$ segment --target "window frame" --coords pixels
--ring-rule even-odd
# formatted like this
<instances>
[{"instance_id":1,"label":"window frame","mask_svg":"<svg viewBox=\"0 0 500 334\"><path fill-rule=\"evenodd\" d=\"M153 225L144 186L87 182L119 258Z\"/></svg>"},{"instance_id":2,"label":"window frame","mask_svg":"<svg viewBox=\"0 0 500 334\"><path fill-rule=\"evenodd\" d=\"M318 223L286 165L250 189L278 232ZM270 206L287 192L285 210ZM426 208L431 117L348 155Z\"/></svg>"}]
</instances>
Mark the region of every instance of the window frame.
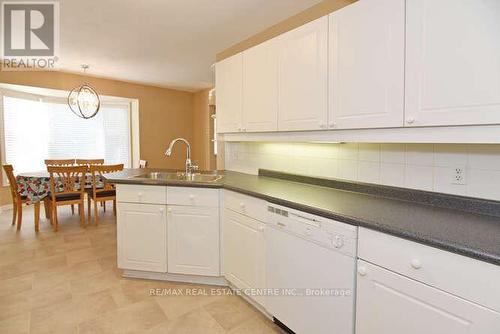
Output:
<instances>
[{"instance_id":1,"label":"window frame","mask_svg":"<svg viewBox=\"0 0 500 334\"><path fill-rule=\"evenodd\" d=\"M139 133L138 101L126 98L100 96L101 100L101 106L118 106L127 108L127 115L129 135L129 148L128 150L129 168L135 168L138 160L140 156ZM53 103L67 104L67 98L57 96L43 95L8 89L0 87L0 160L3 166L6 164L6 154L4 120L4 97L8 97L24 99L34 101ZM8 186L9 183L6 175L2 167L2 186ZM64 90L59 92L67 93Z\"/></svg>"}]
</instances>

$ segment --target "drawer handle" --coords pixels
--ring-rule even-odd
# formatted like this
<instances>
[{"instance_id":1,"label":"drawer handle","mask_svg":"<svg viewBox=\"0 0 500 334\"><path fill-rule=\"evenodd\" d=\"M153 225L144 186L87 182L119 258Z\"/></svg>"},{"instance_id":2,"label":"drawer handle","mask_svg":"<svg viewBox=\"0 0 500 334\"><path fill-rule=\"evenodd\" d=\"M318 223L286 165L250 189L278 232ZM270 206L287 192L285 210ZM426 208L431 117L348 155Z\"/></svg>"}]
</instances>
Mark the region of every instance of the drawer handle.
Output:
<instances>
[{"instance_id":1,"label":"drawer handle","mask_svg":"<svg viewBox=\"0 0 500 334\"><path fill-rule=\"evenodd\" d=\"M363 266L358 267L358 271L357 269L359 275L361 276L365 276L367 275L367 271L365 267Z\"/></svg>"},{"instance_id":2,"label":"drawer handle","mask_svg":"<svg viewBox=\"0 0 500 334\"><path fill-rule=\"evenodd\" d=\"M286 227L286 224L279 222L277 224L278 227Z\"/></svg>"},{"instance_id":3,"label":"drawer handle","mask_svg":"<svg viewBox=\"0 0 500 334\"><path fill-rule=\"evenodd\" d=\"M413 267L415 269L419 269L423 266L422 265L421 261L417 259L413 259L412 261L411 259L410 265L411 263L411 267Z\"/></svg>"}]
</instances>

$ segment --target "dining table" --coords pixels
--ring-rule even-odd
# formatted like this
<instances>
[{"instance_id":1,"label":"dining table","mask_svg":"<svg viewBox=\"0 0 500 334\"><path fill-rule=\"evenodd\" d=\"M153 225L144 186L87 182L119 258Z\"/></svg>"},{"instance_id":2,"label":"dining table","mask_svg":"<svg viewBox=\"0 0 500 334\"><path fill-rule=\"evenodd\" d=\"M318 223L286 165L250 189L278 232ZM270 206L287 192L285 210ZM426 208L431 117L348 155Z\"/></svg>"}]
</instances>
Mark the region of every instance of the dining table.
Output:
<instances>
[{"instance_id":1,"label":"dining table","mask_svg":"<svg viewBox=\"0 0 500 334\"><path fill-rule=\"evenodd\" d=\"M50 195L50 174L46 171L36 171L32 172L24 172L17 175L16 178L19 195L26 198L26 204L31 204L42 201ZM85 173L85 188L92 188L92 173ZM104 184L103 179L101 175L96 175L96 188L102 188ZM63 183L56 178L56 185L55 183L56 192L63 189ZM75 185L75 190L81 189L78 181Z\"/></svg>"}]
</instances>

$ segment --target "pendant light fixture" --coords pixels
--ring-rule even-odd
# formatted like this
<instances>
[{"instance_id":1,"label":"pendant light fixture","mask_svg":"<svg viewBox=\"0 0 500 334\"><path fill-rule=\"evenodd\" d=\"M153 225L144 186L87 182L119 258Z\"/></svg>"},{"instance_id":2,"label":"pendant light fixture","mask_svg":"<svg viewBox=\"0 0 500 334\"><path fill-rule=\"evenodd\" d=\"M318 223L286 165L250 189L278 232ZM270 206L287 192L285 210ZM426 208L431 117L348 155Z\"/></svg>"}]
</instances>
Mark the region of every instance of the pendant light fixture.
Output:
<instances>
[{"instance_id":1,"label":"pendant light fixture","mask_svg":"<svg viewBox=\"0 0 500 334\"><path fill-rule=\"evenodd\" d=\"M79 117L85 119L89 119L95 116L98 112L100 108L100 101L99 96L94 88L88 84L86 82L80 86L76 87L69 92L68 99L68 104L72 112ZM83 70L84 75L89 66L85 64L81 65L81 67Z\"/></svg>"}]
</instances>

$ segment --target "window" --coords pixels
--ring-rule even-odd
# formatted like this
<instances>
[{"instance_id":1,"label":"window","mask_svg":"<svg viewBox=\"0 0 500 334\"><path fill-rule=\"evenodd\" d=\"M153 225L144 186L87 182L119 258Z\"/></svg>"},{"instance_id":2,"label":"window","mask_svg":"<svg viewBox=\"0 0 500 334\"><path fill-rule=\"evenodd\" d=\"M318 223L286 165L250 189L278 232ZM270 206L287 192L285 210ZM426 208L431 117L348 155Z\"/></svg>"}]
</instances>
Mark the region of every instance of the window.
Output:
<instances>
[{"instance_id":1,"label":"window","mask_svg":"<svg viewBox=\"0 0 500 334\"><path fill-rule=\"evenodd\" d=\"M62 159L75 158L86 159L103 158L106 164L122 163L129 168L131 164L130 125L129 104L102 104L99 112L94 118L86 120L78 117L71 112L64 99L37 98L28 95L24 97L3 95L3 126L5 154L4 158L6 163L13 165L17 173L40 170L45 170L44 159Z\"/></svg>"}]
</instances>

